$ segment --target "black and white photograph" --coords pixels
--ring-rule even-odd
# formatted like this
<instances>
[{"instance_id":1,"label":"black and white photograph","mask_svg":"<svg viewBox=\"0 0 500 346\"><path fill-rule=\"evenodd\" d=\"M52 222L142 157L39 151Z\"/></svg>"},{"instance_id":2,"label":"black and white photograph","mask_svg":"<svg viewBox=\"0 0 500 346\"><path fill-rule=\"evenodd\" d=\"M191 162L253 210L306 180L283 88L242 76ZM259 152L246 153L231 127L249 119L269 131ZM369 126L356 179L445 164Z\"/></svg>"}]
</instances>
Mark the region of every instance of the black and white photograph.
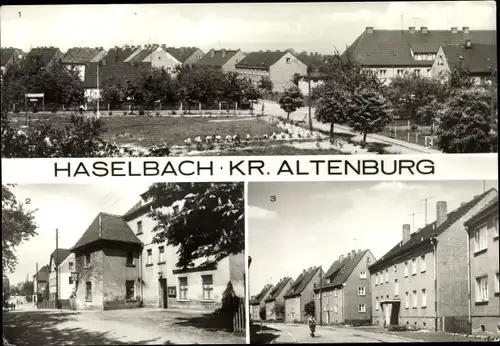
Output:
<instances>
[{"instance_id":1,"label":"black and white photograph","mask_svg":"<svg viewBox=\"0 0 500 346\"><path fill-rule=\"evenodd\" d=\"M2 158L181 156L306 155L484 153L497 152L497 73L496 4L492 1L435 1L431 2L213 3L1 6L1 32Z\"/></svg>"},{"instance_id":2,"label":"black and white photograph","mask_svg":"<svg viewBox=\"0 0 500 346\"><path fill-rule=\"evenodd\" d=\"M3 345L88 345L246 344L246 277L244 191L244 183L161 183L147 184L67 184L2 185Z\"/></svg>"},{"instance_id":3,"label":"black and white photograph","mask_svg":"<svg viewBox=\"0 0 500 346\"><path fill-rule=\"evenodd\" d=\"M248 187L248 243L247 252L252 260L248 270L250 327L250 342L257 344L282 343L351 343L500 341L499 233L498 226L498 180L450 181L282 182L249 182Z\"/></svg>"}]
</instances>

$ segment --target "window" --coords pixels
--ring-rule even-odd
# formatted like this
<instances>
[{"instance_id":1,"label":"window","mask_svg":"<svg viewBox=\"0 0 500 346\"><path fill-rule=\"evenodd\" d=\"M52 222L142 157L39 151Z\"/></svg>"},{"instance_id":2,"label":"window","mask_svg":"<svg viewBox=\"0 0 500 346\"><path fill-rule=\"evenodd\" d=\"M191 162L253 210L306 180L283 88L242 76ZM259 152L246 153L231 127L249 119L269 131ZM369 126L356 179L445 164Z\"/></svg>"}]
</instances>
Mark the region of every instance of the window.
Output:
<instances>
[{"instance_id":1,"label":"window","mask_svg":"<svg viewBox=\"0 0 500 346\"><path fill-rule=\"evenodd\" d=\"M425 272L426 270L426 259L425 255L422 255L420 259L420 268L421 272Z\"/></svg>"},{"instance_id":2,"label":"window","mask_svg":"<svg viewBox=\"0 0 500 346\"><path fill-rule=\"evenodd\" d=\"M70 276L69 276L68 280L69 278L68 282L69 284L73 284L73 278L74 277Z\"/></svg>"},{"instance_id":3,"label":"window","mask_svg":"<svg viewBox=\"0 0 500 346\"><path fill-rule=\"evenodd\" d=\"M487 275L482 277L476 278L476 297L475 301L478 302L484 302L488 301L488 279Z\"/></svg>"},{"instance_id":4,"label":"window","mask_svg":"<svg viewBox=\"0 0 500 346\"><path fill-rule=\"evenodd\" d=\"M499 293L500 291L500 273L497 272L495 276L495 293Z\"/></svg>"},{"instance_id":5,"label":"window","mask_svg":"<svg viewBox=\"0 0 500 346\"><path fill-rule=\"evenodd\" d=\"M165 250L164 246L160 246L159 249L159 257L158 262L160 263L164 263L165 261L164 250Z\"/></svg>"},{"instance_id":6,"label":"window","mask_svg":"<svg viewBox=\"0 0 500 346\"><path fill-rule=\"evenodd\" d=\"M405 262L405 271L404 276L407 277L408 277L408 272L409 274L408 267L408 262Z\"/></svg>"},{"instance_id":7,"label":"window","mask_svg":"<svg viewBox=\"0 0 500 346\"><path fill-rule=\"evenodd\" d=\"M338 295L337 289L334 289L334 297L337 297Z\"/></svg>"},{"instance_id":8,"label":"window","mask_svg":"<svg viewBox=\"0 0 500 346\"><path fill-rule=\"evenodd\" d=\"M398 77L399 76L403 75L404 71L403 69L398 69L397 72Z\"/></svg>"},{"instance_id":9,"label":"window","mask_svg":"<svg viewBox=\"0 0 500 346\"><path fill-rule=\"evenodd\" d=\"M84 261L84 265L85 267L89 267L91 264L91 254L85 254Z\"/></svg>"},{"instance_id":10,"label":"window","mask_svg":"<svg viewBox=\"0 0 500 346\"><path fill-rule=\"evenodd\" d=\"M146 265L152 265L152 249L148 249L147 252L147 261Z\"/></svg>"},{"instance_id":11,"label":"window","mask_svg":"<svg viewBox=\"0 0 500 346\"><path fill-rule=\"evenodd\" d=\"M125 284L126 288L126 299L129 300L134 299L135 295L135 281L131 280L127 280Z\"/></svg>"},{"instance_id":12,"label":"window","mask_svg":"<svg viewBox=\"0 0 500 346\"><path fill-rule=\"evenodd\" d=\"M359 276L361 280L362 279L366 279L367 277L367 273L365 271L361 271Z\"/></svg>"},{"instance_id":13,"label":"window","mask_svg":"<svg viewBox=\"0 0 500 346\"><path fill-rule=\"evenodd\" d=\"M375 285L378 285L379 281L379 279L378 274L375 274Z\"/></svg>"},{"instance_id":14,"label":"window","mask_svg":"<svg viewBox=\"0 0 500 346\"><path fill-rule=\"evenodd\" d=\"M325 296L326 304L326 305L330 305L329 304L328 296Z\"/></svg>"},{"instance_id":15,"label":"window","mask_svg":"<svg viewBox=\"0 0 500 346\"><path fill-rule=\"evenodd\" d=\"M395 265L394 268L394 272L397 273L397 265Z\"/></svg>"},{"instance_id":16,"label":"window","mask_svg":"<svg viewBox=\"0 0 500 346\"><path fill-rule=\"evenodd\" d=\"M187 277L180 277L179 280L179 299L182 300L187 300L187 293L188 289L187 282Z\"/></svg>"},{"instance_id":17,"label":"window","mask_svg":"<svg viewBox=\"0 0 500 346\"><path fill-rule=\"evenodd\" d=\"M213 288L213 276L211 275L202 275L203 293L203 299L206 300L212 300L213 298L212 294Z\"/></svg>"},{"instance_id":18,"label":"window","mask_svg":"<svg viewBox=\"0 0 500 346\"><path fill-rule=\"evenodd\" d=\"M409 292L405 292L405 308L408 309L410 304L408 303L410 303L409 300Z\"/></svg>"},{"instance_id":19,"label":"window","mask_svg":"<svg viewBox=\"0 0 500 346\"><path fill-rule=\"evenodd\" d=\"M493 221L491 225L493 235L494 239L498 239L499 235L499 228L498 230L499 223L499 219L497 216Z\"/></svg>"},{"instance_id":20,"label":"window","mask_svg":"<svg viewBox=\"0 0 500 346\"><path fill-rule=\"evenodd\" d=\"M397 296L398 296L399 292L399 286L398 281L396 278L394 281L395 286L394 287L394 295Z\"/></svg>"},{"instance_id":21,"label":"window","mask_svg":"<svg viewBox=\"0 0 500 346\"><path fill-rule=\"evenodd\" d=\"M384 273L380 272L380 284L383 284L383 274Z\"/></svg>"},{"instance_id":22,"label":"window","mask_svg":"<svg viewBox=\"0 0 500 346\"><path fill-rule=\"evenodd\" d=\"M386 69L381 69L377 72L379 73L379 77L383 77L382 78L386 76L387 69L386 71Z\"/></svg>"},{"instance_id":23,"label":"window","mask_svg":"<svg viewBox=\"0 0 500 346\"><path fill-rule=\"evenodd\" d=\"M364 286L360 286L359 288L358 286L358 295L360 296L364 296L366 295L365 288Z\"/></svg>"},{"instance_id":24,"label":"window","mask_svg":"<svg viewBox=\"0 0 500 346\"><path fill-rule=\"evenodd\" d=\"M422 307L426 307L427 300L426 295L426 289L422 289L421 304Z\"/></svg>"},{"instance_id":25,"label":"window","mask_svg":"<svg viewBox=\"0 0 500 346\"><path fill-rule=\"evenodd\" d=\"M337 303L334 308L336 314L337 312L338 314L338 309L339 311Z\"/></svg>"},{"instance_id":26,"label":"window","mask_svg":"<svg viewBox=\"0 0 500 346\"><path fill-rule=\"evenodd\" d=\"M137 230L136 234L142 234L143 232L142 225L142 221L137 221Z\"/></svg>"},{"instance_id":27,"label":"window","mask_svg":"<svg viewBox=\"0 0 500 346\"><path fill-rule=\"evenodd\" d=\"M74 262L69 262L68 267L69 265L69 270L72 271L74 270Z\"/></svg>"},{"instance_id":28,"label":"window","mask_svg":"<svg viewBox=\"0 0 500 346\"><path fill-rule=\"evenodd\" d=\"M128 252L127 255L126 262L126 266L134 266L134 253L132 252Z\"/></svg>"},{"instance_id":29,"label":"window","mask_svg":"<svg viewBox=\"0 0 500 346\"><path fill-rule=\"evenodd\" d=\"M417 273L417 263L416 259L413 259L412 262L412 275L416 275Z\"/></svg>"},{"instance_id":30,"label":"window","mask_svg":"<svg viewBox=\"0 0 500 346\"><path fill-rule=\"evenodd\" d=\"M430 75L431 73L431 69L427 69L427 75Z\"/></svg>"},{"instance_id":31,"label":"window","mask_svg":"<svg viewBox=\"0 0 500 346\"><path fill-rule=\"evenodd\" d=\"M388 269L386 269L385 274L385 282L388 283L389 281L389 276Z\"/></svg>"},{"instance_id":32,"label":"window","mask_svg":"<svg viewBox=\"0 0 500 346\"><path fill-rule=\"evenodd\" d=\"M86 291L85 300L89 302L93 301L92 300L92 283L90 282L86 282Z\"/></svg>"},{"instance_id":33,"label":"window","mask_svg":"<svg viewBox=\"0 0 500 346\"><path fill-rule=\"evenodd\" d=\"M417 308L418 304L418 299L417 301L418 297L417 294L417 290L413 290L413 308Z\"/></svg>"},{"instance_id":34,"label":"window","mask_svg":"<svg viewBox=\"0 0 500 346\"><path fill-rule=\"evenodd\" d=\"M439 55L439 59L438 59L440 64L443 64L443 56L441 55Z\"/></svg>"},{"instance_id":35,"label":"window","mask_svg":"<svg viewBox=\"0 0 500 346\"><path fill-rule=\"evenodd\" d=\"M376 297L376 302L375 307L376 311L379 311L380 305L379 299L380 298Z\"/></svg>"},{"instance_id":36,"label":"window","mask_svg":"<svg viewBox=\"0 0 500 346\"><path fill-rule=\"evenodd\" d=\"M475 230L474 236L475 240L475 252L478 252L486 249L487 247L487 229L486 225L483 225L483 226Z\"/></svg>"},{"instance_id":37,"label":"window","mask_svg":"<svg viewBox=\"0 0 500 346\"><path fill-rule=\"evenodd\" d=\"M414 72L418 77L420 74L420 69L415 69Z\"/></svg>"},{"instance_id":38,"label":"window","mask_svg":"<svg viewBox=\"0 0 500 346\"><path fill-rule=\"evenodd\" d=\"M359 304L358 307L358 312L364 313L365 311L366 313L366 305L364 304Z\"/></svg>"},{"instance_id":39,"label":"window","mask_svg":"<svg viewBox=\"0 0 500 346\"><path fill-rule=\"evenodd\" d=\"M286 63L289 64L291 63L291 59L289 58L290 57L286 58Z\"/></svg>"}]
</instances>

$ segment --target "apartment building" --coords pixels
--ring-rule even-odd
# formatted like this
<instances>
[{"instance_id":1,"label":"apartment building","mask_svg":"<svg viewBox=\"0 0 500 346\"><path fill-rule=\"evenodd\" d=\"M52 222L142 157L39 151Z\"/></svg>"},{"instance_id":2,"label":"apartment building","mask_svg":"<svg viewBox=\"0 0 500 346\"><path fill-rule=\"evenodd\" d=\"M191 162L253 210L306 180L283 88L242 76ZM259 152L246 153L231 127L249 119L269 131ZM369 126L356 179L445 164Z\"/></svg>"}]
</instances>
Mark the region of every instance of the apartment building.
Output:
<instances>
[{"instance_id":1,"label":"apartment building","mask_svg":"<svg viewBox=\"0 0 500 346\"><path fill-rule=\"evenodd\" d=\"M140 199L123 217L124 221L143 245L140 255L141 262L141 278L142 284L140 295L145 306L164 308L193 309L213 311L220 307L223 294L231 282L233 294L239 297L245 297L245 285L244 281L245 267L244 254L232 255L227 257L216 263L201 259L195 262L193 267L187 268L180 268L176 266L178 259L177 252L178 248L169 246L165 243L153 243L155 221L148 216L149 211L157 206L152 198L145 193L141 195ZM184 201L177 201L170 206L162 209L166 212L172 212L182 209Z\"/></svg>"},{"instance_id":2,"label":"apartment building","mask_svg":"<svg viewBox=\"0 0 500 346\"><path fill-rule=\"evenodd\" d=\"M463 44L468 40L476 44L485 44L496 45L496 32L492 30L470 30L469 27L463 27L461 31L456 27L452 27L451 30L431 30L426 27L416 28L412 26L405 30L379 30L373 27L366 27L365 31L347 48L346 53L350 55L364 68L374 71L383 82L389 83L392 78L403 74L405 70L424 76L432 76L431 71L439 49L443 45L458 45Z\"/></svg>"},{"instance_id":3,"label":"apartment building","mask_svg":"<svg viewBox=\"0 0 500 346\"><path fill-rule=\"evenodd\" d=\"M49 266L44 264L33 277L34 289L34 296L36 297L34 301L41 301L49 298Z\"/></svg>"},{"instance_id":4,"label":"apartment building","mask_svg":"<svg viewBox=\"0 0 500 346\"><path fill-rule=\"evenodd\" d=\"M195 63L203 66L222 69L225 72L236 72L236 65L247 55L238 49L236 50L222 49L218 50L212 49Z\"/></svg>"},{"instance_id":5,"label":"apartment building","mask_svg":"<svg viewBox=\"0 0 500 346\"><path fill-rule=\"evenodd\" d=\"M499 240L499 227L498 196L464 223L467 232L468 240L468 256L469 292L470 296L469 305L469 319L472 333L481 333L496 334L500 333L500 306L499 251L500 247Z\"/></svg>"},{"instance_id":6,"label":"apartment building","mask_svg":"<svg viewBox=\"0 0 500 346\"><path fill-rule=\"evenodd\" d=\"M324 324L335 324L340 323L354 325L371 324L372 320L372 306L370 277L368 267L375 262L375 258L370 250L353 250L345 255L340 255L338 259L330 267L319 284L314 287L316 320Z\"/></svg>"},{"instance_id":7,"label":"apartment building","mask_svg":"<svg viewBox=\"0 0 500 346\"><path fill-rule=\"evenodd\" d=\"M266 308L266 320L284 320L285 316L285 303L284 296L290 288L293 282L293 279L289 277L284 277L272 288L267 299L264 300Z\"/></svg>"},{"instance_id":8,"label":"apartment building","mask_svg":"<svg viewBox=\"0 0 500 346\"><path fill-rule=\"evenodd\" d=\"M58 300L64 300L69 299L73 291L74 285L72 274L75 270L75 258L69 249L58 249L53 251L50 257L49 266L50 271L49 276L49 300L56 300L56 293L58 293Z\"/></svg>"},{"instance_id":9,"label":"apartment building","mask_svg":"<svg viewBox=\"0 0 500 346\"><path fill-rule=\"evenodd\" d=\"M24 54L22 50L17 48L10 47L8 48L1 48L0 54L1 66L1 71L3 75L7 69L11 66L12 66L18 62L23 58Z\"/></svg>"},{"instance_id":10,"label":"apartment building","mask_svg":"<svg viewBox=\"0 0 500 346\"><path fill-rule=\"evenodd\" d=\"M199 61L206 54L202 50L197 47L182 47L178 48L174 47L165 47L166 51L178 61L183 65L190 65L195 63Z\"/></svg>"},{"instance_id":11,"label":"apartment building","mask_svg":"<svg viewBox=\"0 0 500 346\"><path fill-rule=\"evenodd\" d=\"M377 261L369 267L372 286L372 306L373 324L382 326L397 325L434 330L446 330L446 325L467 315L468 311L467 239L465 235L464 222L479 211L498 195L496 189L491 189L464 203L451 212L447 212L447 202L439 200L436 204L437 220L412 234L410 225L402 225L402 240Z\"/></svg>"},{"instance_id":12,"label":"apartment building","mask_svg":"<svg viewBox=\"0 0 500 346\"><path fill-rule=\"evenodd\" d=\"M286 89L294 85L292 81L294 74L304 75L307 71L307 66L294 55L287 51L267 51L251 52L235 65L237 71L241 76L249 79L256 84L263 78L268 79L272 82L273 87L273 91L277 91L282 92Z\"/></svg>"},{"instance_id":13,"label":"apartment building","mask_svg":"<svg viewBox=\"0 0 500 346\"><path fill-rule=\"evenodd\" d=\"M265 300L269 298L271 292L273 287L273 286L269 284L264 286L262 290L255 296L251 298L249 302L250 308L250 315L252 320L258 321L266 318L267 314L266 313L266 305ZM260 312L262 309L264 311L262 319Z\"/></svg>"},{"instance_id":14,"label":"apartment building","mask_svg":"<svg viewBox=\"0 0 500 346\"><path fill-rule=\"evenodd\" d=\"M305 268L303 271L292 284L284 296L285 304L285 322L301 322L307 320L305 309L306 304L314 301L314 290L315 284L319 284L321 277L325 274L321 267L311 267L306 270Z\"/></svg>"},{"instance_id":15,"label":"apartment building","mask_svg":"<svg viewBox=\"0 0 500 346\"><path fill-rule=\"evenodd\" d=\"M61 63L69 69L76 69L81 80L84 81L85 75L85 71L86 67L89 63L98 62L106 56L107 52L101 47L73 47L68 50L61 59Z\"/></svg>"}]
</instances>

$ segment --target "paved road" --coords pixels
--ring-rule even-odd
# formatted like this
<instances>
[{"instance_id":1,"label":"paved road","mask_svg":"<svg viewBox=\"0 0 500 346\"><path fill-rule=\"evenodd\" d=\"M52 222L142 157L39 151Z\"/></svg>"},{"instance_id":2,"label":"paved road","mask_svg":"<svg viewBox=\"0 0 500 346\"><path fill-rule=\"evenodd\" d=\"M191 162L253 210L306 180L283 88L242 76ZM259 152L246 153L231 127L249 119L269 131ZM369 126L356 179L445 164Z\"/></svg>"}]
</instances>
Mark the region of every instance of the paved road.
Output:
<instances>
[{"instance_id":1,"label":"paved road","mask_svg":"<svg viewBox=\"0 0 500 346\"><path fill-rule=\"evenodd\" d=\"M278 329L273 333L278 337L271 343L366 343L413 342L416 340L411 340L391 335L369 332L358 329L335 327L326 327L318 326L316 330L315 337L311 337L308 325L304 324L266 324L269 328Z\"/></svg>"},{"instance_id":2,"label":"paved road","mask_svg":"<svg viewBox=\"0 0 500 346\"><path fill-rule=\"evenodd\" d=\"M433 154L440 153L440 151L428 148L415 144L384 136L376 134L371 134L367 135L367 142L381 142L389 145L386 150L393 153L410 154L418 154L429 153ZM260 101L265 103L264 110L265 114L275 116L286 116L286 113L280 109L279 104L272 101L262 100ZM297 121L303 120L308 113L308 107L303 107L290 114L290 119ZM330 125L321 123L314 119L314 107L312 110L312 116L313 128L325 131L330 131ZM342 133L347 133L356 135L356 137L361 138L362 136L350 130L347 126L335 125L335 132ZM261 103L255 108L260 111L261 107ZM306 116L306 122L309 120Z\"/></svg>"},{"instance_id":3,"label":"paved road","mask_svg":"<svg viewBox=\"0 0 500 346\"><path fill-rule=\"evenodd\" d=\"M173 344L200 343L241 344L245 343L245 338L236 336L232 333L222 330L219 323L199 313L194 313L143 308L139 309L101 311L29 311L9 312L4 315L4 333L10 343L17 346L32 345L60 345L101 344L105 345L144 344Z\"/></svg>"}]
</instances>

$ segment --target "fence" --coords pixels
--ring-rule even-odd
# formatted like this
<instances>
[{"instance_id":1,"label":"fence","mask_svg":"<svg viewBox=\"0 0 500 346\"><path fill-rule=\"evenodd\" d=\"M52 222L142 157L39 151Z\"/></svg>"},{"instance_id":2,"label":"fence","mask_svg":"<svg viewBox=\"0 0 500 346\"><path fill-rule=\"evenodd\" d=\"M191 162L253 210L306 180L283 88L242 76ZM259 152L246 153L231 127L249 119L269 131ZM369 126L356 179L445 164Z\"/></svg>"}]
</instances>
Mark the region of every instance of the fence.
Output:
<instances>
[{"instance_id":1,"label":"fence","mask_svg":"<svg viewBox=\"0 0 500 346\"><path fill-rule=\"evenodd\" d=\"M406 130L389 127L385 127L380 134L388 137L393 138L411 143L417 144L425 147L429 147L434 149L438 149L437 142L437 137L433 135L426 135L418 132L414 132Z\"/></svg>"},{"instance_id":2,"label":"fence","mask_svg":"<svg viewBox=\"0 0 500 346\"><path fill-rule=\"evenodd\" d=\"M47 300L39 301L37 304L37 308L40 309L69 309L71 308L70 301L69 299L60 299L59 302L59 307L57 307L56 302L55 300Z\"/></svg>"},{"instance_id":3,"label":"fence","mask_svg":"<svg viewBox=\"0 0 500 346\"><path fill-rule=\"evenodd\" d=\"M244 299L240 298L239 300L238 309L236 313L234 314L233 319L233 331L235 335L244 336L246 335L246 320L245 303Z\"/></svg>"},{"instance_id":4,"label":"fence","mask_svg":"<svg viewBox=\"0 0 500 346\"><path fill-rule=\"evenodd\" d=\"M454 333L471 334L471 326L468 320L468 316L443 316L441 325L442 325L444 331L450 333Z\"/></svg>"}]
</instances>

